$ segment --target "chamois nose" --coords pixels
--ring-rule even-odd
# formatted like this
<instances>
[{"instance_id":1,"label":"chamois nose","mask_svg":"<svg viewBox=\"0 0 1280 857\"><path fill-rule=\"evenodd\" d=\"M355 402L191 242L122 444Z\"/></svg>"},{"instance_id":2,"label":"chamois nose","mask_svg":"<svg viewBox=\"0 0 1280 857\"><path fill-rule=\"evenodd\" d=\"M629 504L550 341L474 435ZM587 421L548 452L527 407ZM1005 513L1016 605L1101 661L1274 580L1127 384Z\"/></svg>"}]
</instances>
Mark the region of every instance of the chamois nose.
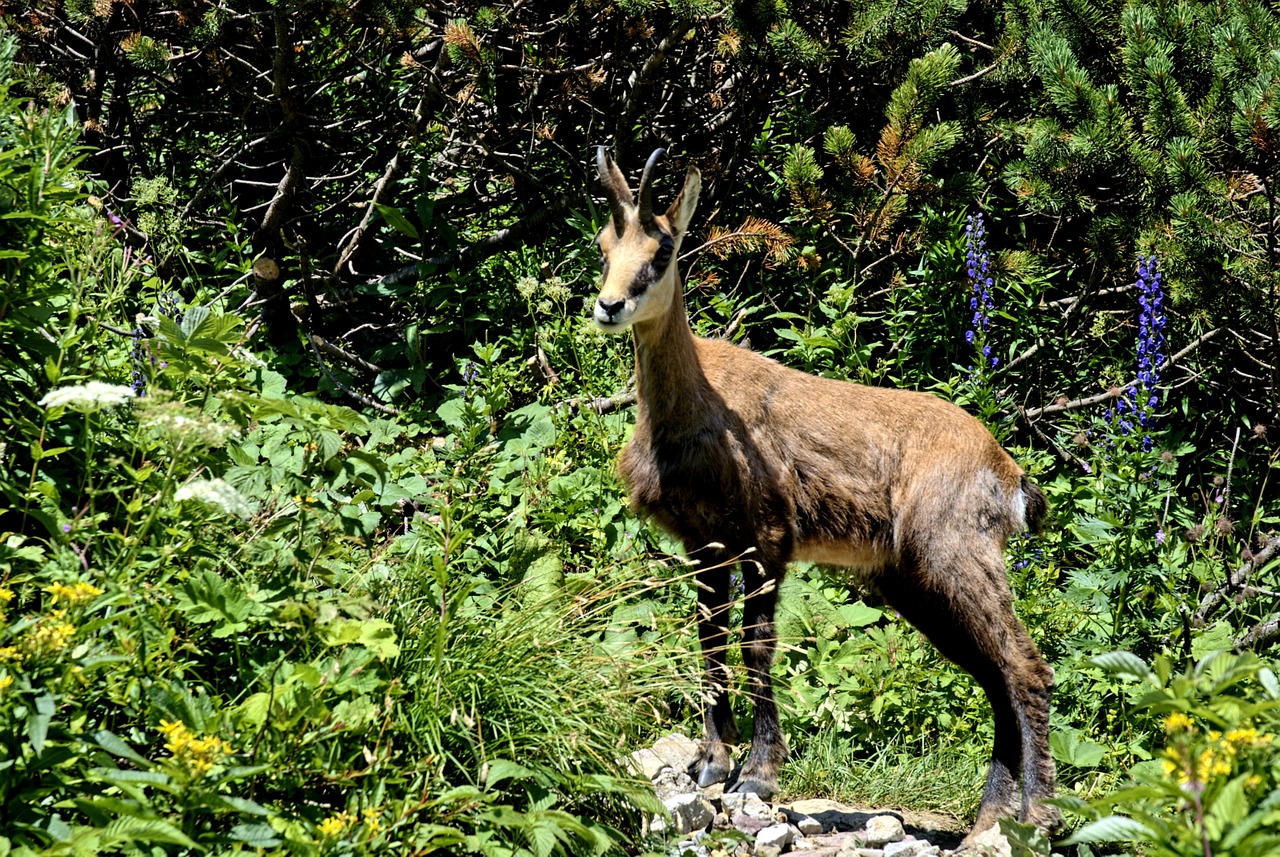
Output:
<instances>
[{"instance_id":1,"label":"chamois nose","mask_svg":"<svg viewBox=\"0 0 1280 857\"><path fill-rule=\"evenodd\" d=\"M622 311L625 303L625 299L620 299L608 301L598 298L596 315L600 320L610 322L614 320L618 313Z\"/></svg>"}]
</instances>

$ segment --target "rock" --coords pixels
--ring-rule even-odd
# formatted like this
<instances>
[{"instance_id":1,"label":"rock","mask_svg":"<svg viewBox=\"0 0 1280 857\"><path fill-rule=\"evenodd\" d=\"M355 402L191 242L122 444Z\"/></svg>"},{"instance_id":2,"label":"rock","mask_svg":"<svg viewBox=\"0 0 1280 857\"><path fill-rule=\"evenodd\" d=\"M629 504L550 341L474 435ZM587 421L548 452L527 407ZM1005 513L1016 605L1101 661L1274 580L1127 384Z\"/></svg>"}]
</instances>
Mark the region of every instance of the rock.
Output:
<instances>
[{"instance_id":1,"label":"rock","mask_svg":"<svg viewBox=\"0 0 1280 857\"><path fill-rule=\"evenodd\" d=\"M687 773L689 769L698 759L700 755L698 742L684 735L677 733L673 733L659 739L648 750L659 758L664 765Z\"/></svg>"},{"instance_id":2,"label":"rock","mask_svg":"<svg viewBox=\"0 0 1280 857\"><path fill-rule=\"evenodd\" d=\"M754 849L754 857L778 857L781 853L781 849L774 846L759 846Z\"/></svg>"},{"instance_id":3,"label":"rock","mask_svg":"<svg viewBox=\"0 0 1280 857\"><path fill-rule=\"evenodd\" d=\"M822 833L824 829L823 824L811 816L805 815L801 815L796 818L795 824L800 833L807 836Z\"/></svg>"},{"instance_id":4,"label":"rock","mask_svg":"<svg viewBox=\"0 0 1280 857\"><path fill-rule=\"evenodd\" d=\"M858 811L851 807L834 801L822 799L808 799L794 802L780 808L787 813L793 824L800 818L807 816L817 820L827 831L860 831L871 816L864 811Z\"/></svg>"},{"instance_id":5,"label":"rock","mask_svg":"<svg viewBox=\"0 0 1280 857\"><path fill-rule=\"evenodd\" d=\"M777 848L777 854L786 849L793 839L793 834L789 826L785 824L773 824L762 829L756 834L755 845L755 854L760 855L763 849Z\"/></svg>"},{"instance_id":6,"label":"rock","mask_svg":"<svg viewBox=\"0 0 1280 857\"><path fill-rule=\"evenodd\" d=\"M712 785L699 789L706 798L714 803L720 801L724 792L724 783L714 783Z\"/></svg>"},{"instance_id":7,"label":"rock","mask_svg":"<svg viewBox=\"0 0 1280 857\"><path fill-rule=\"evenodd\" d=\"M864 847L879 848L891 843L896 843L904 839L905 833L901 822L897 817L889 815L878 815L867 821L863 837ZM912 857L912 855L903 855L903 857Z\"/></svg>"},{"instance_id":8,"label":"rock","mask_svg":"<svg viewBox=\"0 0 1280 857\"><path fill-rule=\"evenodd\" d=\"M741 831L749 835L754 835L767 828L775 825L774 820L755 817L738 812L731 819L731 827Z\"/></svg>"},{"instance_id":9,"label":"rock","mask_svg":"<svg viewBox=\"0 0 1280 857\"><path fill-rule=\"evenodd\" d=\"M1011 846L1007 839L1000 831L998 825L984 830L966 843L966 847L974 854L983 857L1011 857L1012 851Z\"/></svg>"},{"instance_id":10,"label":"rock","mask_svg":"<svg viewBox=\"0 0 1280 857\"><path fill-rule=\"evenodd\" d=\"M854 838L845 841L839 853L839 857L883 857L883 851L875 848L868 848L861 845L859 839Z\"/></svg>"},{"instance_id":11,"label":"rock","mask_svg":"<svg viewBox=\"0 0 1280 857\"><path fill-rule=\"evenodd\" d=\"M774 823L774 812L772 808L758 797L755 793L727 793L722 795L721 801L726 813L732 817L738 815L745 815L753 818L767 820L770 824Z\"/></svg>"},{"instance_id":12,"label":"rock","mask_svg":"<svg viewBox=\"0 0 1280 857\"><path fill-rule=\"evenodd\" d=\"M652 780L655 791L659 799L664 800L682 794L697 794L698 790L696 784L684 770L668 767L664 767Z\"/></svg>"},{"instance_id":13,"label":"rock","mask_svg":"<svg viewBox=\"0 0 1280 857\"><path fill-rule=\"evenodd\" d=\"M658 776L666 764L656 753L646 748L632 752L628 758L631 767L641 776L651 781Z\"/></svg>"},{"instance_id":14,"label":"rock","mask_svg":"<svg viewBox=\"0 0 1280 857\"><path fill-rule=\"evenodd\" d=\"M905 840L886 844L883 850L883 857L937 857L940 853L940 848L922 840Z\"/></svg>"},{"instance_id":15,"label":"rock","mask_svg":"<svg viewBox=\"0 0 1280 857\"><path fill-rule=\"evenodd\" d=\"M679 794L664 800L663 804L671 814L671 830L679 836L706 829L712 823L715 814L712 805L697 792L688 794Z\"/></svg>"}]
</instances>

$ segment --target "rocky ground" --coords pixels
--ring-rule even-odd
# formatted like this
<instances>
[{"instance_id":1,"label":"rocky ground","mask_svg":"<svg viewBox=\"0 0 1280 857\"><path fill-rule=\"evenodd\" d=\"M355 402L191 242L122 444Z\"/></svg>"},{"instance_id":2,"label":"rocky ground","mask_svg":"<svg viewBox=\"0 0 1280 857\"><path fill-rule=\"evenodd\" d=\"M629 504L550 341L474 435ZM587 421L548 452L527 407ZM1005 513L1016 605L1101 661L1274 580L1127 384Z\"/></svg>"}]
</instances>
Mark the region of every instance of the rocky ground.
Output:
<instances>
[{"instance_id":1,"label":"rocky ground","mask_svg":"<svg viewBox=\"0 0 1280 857\"><path fill-rule=\"evenodd\" d=\"M702 857L776 857L784 853L794 857L931 857L952 854L965 833L954 820L899 811L877 811L847 806L830 800L801 800L788 803L768 803L753 794L724 794L721 784L700 790L687 771L697 756L697 741L675 733L630 756L638 771L650 779L671 817L654 817L650 830L667 835L671 855ZM1010 844L993 828L964 854L979 857L1010 857Z\"/></svg>"}]
</instances>

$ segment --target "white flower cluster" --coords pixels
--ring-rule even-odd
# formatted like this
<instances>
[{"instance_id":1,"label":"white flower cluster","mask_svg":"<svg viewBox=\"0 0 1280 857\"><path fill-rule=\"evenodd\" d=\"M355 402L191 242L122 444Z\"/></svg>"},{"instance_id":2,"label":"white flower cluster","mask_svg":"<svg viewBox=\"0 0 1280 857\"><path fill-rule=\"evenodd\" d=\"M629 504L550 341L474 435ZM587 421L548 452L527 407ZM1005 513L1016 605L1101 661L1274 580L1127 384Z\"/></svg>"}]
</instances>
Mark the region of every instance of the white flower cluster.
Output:
<instances>
[{"instance_id":1,"label":"white flower cluster","mask_svg":"<svg viewBox=\"0 0 1280 857\"><path fill-rule=\"evenodd\" d=\"M135 398L134 390L130 387L97 381L90 381L84 384L62 387L50 391L37 403L48 409L64 407L86 414L117 407Z\"/></svg>"},{"instance_id":2,"label":"white flower cluster","mask_svg":"<svg viewBox=\"0 0 1280 857\"><path fill-rule=\"evenodd\" d=\"M150 420L150 424L181 445L214 448L224 445L228 439L238 436L240 432L236 426L214 420L194 412L186 413L172 411L156 413Z\"/></svg>"},{"instance_id":3,"label":"white flower cluster","mask_svg":"<svg viewBox=\"0 0 1280 857\"><path fill-rule=\"evenodd\" d=\"M195 500L231 516L247 519L253 515L253 508L249 500L242 495L238 490L220 478L193 480L178 488L173 497L178 502L189 500Z\"/></svg>"}]
</instances>

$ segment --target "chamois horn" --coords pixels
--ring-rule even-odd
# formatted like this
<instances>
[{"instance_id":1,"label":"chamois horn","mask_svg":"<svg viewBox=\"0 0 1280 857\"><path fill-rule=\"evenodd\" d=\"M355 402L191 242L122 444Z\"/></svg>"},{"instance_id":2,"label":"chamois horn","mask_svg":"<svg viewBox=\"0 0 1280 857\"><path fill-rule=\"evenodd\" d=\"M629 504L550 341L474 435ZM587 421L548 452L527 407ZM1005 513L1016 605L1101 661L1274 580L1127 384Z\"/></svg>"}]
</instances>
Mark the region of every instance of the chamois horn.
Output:
<instances>
[{"instance_id":1,"label":"chamois horn","mask_svg":"<svg viewBox=\"0 0 1280 857\"><path fill-rule=\"evenodd\" d=\"M606 148L602 145L597 147L597 165L600 179L604 187L611 211L614 228L617 234L621 235L625 229L627 208L631 203L631 192L622 174L606 153Z\"/></svg>"},{"instance_id":2,"label":"chamois horn","mask_svg":"<svg viewBox=\"0 0 1280 857\"><path fill-rule=\"evenodd\" d=\"M637 193L638 203L638 214L640 223L646 226L652 223L653 219L652 202L652 181L654 168L665 155L665 148L657 148L650 156L643 170Z\"/></svg>"}]
</instances>

